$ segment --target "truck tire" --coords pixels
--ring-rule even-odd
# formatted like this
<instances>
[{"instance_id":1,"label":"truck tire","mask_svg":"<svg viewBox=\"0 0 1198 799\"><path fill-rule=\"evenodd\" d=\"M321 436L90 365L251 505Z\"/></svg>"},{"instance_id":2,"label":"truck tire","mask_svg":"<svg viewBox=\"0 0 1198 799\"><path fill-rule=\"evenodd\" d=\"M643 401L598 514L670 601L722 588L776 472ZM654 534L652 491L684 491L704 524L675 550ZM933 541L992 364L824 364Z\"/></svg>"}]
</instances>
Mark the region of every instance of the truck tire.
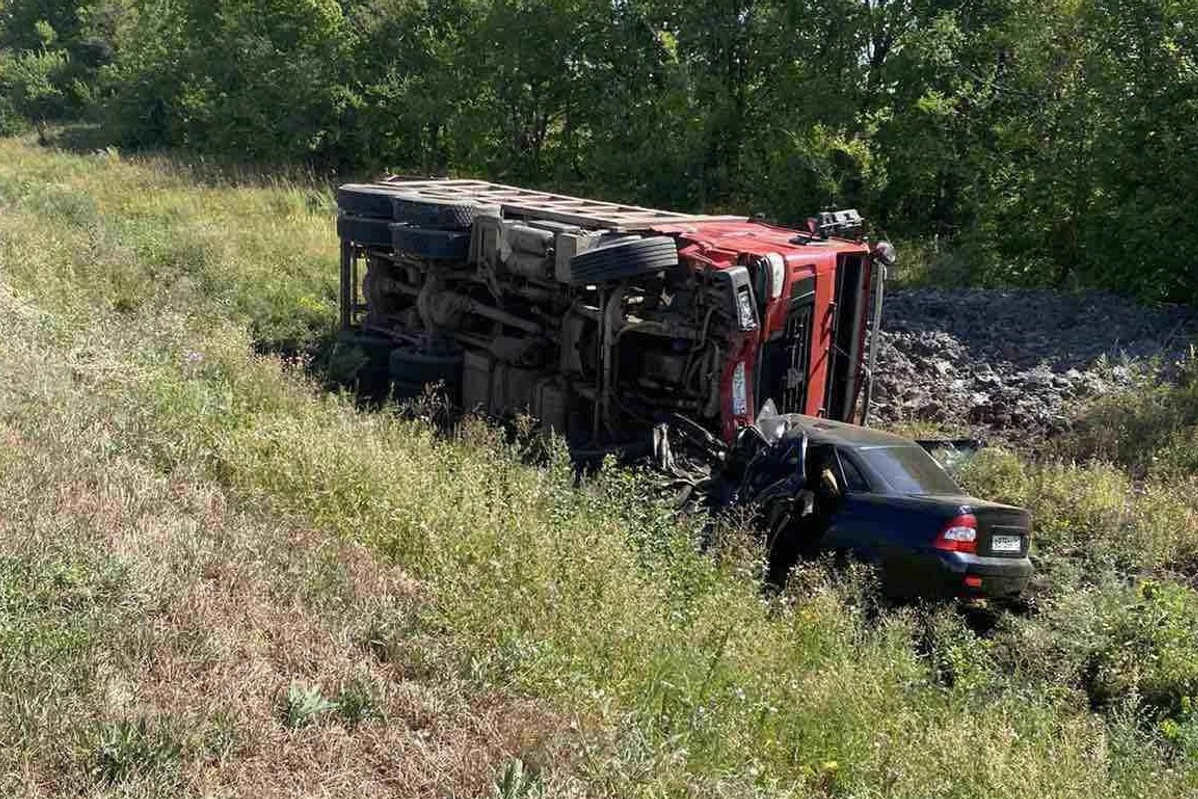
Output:
<instances>
[{"instance_id":1,"label":"truck tire","mask_svg":"<svg viewBox=\"0 0 1198 799\"><path fill-rule=\"evenodd\" d=\"M398 194L392 197L392 214L395 221L417 227L442 230L468 230L478 216L500 216L499 206L481 204L472 200L445 200Z\"/></svg>"},{"instance_id":2,"label":"truck tire","mask_svg":"<svg viewBox=\"0 0 1198 799\"><path fill-rule=\"evenodd\" d=\"M339 214L337 221L337 233L342 240L360 245L388 247L392 245L392 232L390 228L391 224L388 220L344 214Z\"/></svg>"},{"instance_id":3,"label":"truck tire","mask_svg":"<svg viewBox=\"0 0 1198 799\"><path fill-rule=\"evenodd\" d=\"M393 224L390 231L391 235L390 242L396 251L430 260L467 261L471 237L469 232L433 229L397 224Z\"/></svg>"},{"instance_id":4,"label":"truck tire","mask_svg":"<svg viewBox=\"0 0 1198 799\"><path fill-rule=\"evenodd\" d=\"M378 397L385 392L390 378L389 360L396 343L391 338L355 331L343 331L338 337L329 360L329 375L335 382L346 385L354 385L361 394L368 397Z\"/></svg>"},{"instance_id":5,"label":"truck tire","mask_svg":"<svg viewBox=\"0 0 1198 799\"><path fill-rule=\"evenodd\" d=\"M575 256L570 263L570 276L572 285L581 285L601 283L658 272L678 264L677 242L667 236L655 236L598 247Z\"/></svg>"},{"instance_id":6,"label":"truck tire","mask_svg":"<svg viewBox=\"0 0 1198 799\"><path fill-rule=\"evenodd\" d=\"M425 385L443 383L449 396L454 402L458 401L463 375L464 354L460 352L442 353L427 353L405 348L393 350L390 355L390 375L393 387L393 392L397 398L412 398L421 394Z\"/></svg>"},{"instance_id":7,"label":"truck tire","mask_svg":"<svg viewBox=\"0 0 1198 799\"><path fill-rule=\"evenodd\" d=\"M338 207L344 214L391 220L393 216L393 200L400 192L391 187L365 184L346 184L339 187L336 194Z\"/></svg>"}]
</instances>

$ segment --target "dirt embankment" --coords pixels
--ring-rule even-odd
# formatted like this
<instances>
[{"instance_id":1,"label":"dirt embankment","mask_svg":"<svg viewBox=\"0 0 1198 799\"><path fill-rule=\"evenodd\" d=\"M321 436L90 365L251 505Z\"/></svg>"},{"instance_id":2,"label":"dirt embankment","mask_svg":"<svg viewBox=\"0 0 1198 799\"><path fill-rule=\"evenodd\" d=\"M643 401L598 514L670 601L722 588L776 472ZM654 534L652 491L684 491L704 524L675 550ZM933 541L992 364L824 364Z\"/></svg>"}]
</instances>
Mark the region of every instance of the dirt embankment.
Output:
<instances>
[{"instance_id":1,"label":"dirt embankment","mask_svg":"<svg viewBox=\"0 0 1198 799\"><path fill-rule=\"evenodd\" d=\"M884 422L929 422L968 429L977 438L1023 440L1067 430L1071 416L1087 399L1130 388L1186 356L1198 332L1198 313L1186 307L1147 308L1118 297L1100 293L1066 294L1044 291L1006 291L963 289L914 289L891 292L885 308L872 420Z\"/></svg>"}]
</instances>

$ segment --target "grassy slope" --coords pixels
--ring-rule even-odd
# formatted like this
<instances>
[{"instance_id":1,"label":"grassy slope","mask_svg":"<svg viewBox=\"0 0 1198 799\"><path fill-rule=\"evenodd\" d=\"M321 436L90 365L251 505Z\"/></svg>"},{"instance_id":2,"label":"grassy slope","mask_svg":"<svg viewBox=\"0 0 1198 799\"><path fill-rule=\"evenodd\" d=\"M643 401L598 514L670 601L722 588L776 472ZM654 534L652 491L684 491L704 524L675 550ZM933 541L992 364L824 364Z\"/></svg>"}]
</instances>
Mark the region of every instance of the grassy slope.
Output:
<instances>
[{"instance_id":1,"label":"grassy slope","mask_svg":"<svg viewBox=\"0 0 1198 799\"><path fill-rule=\"evenodd\" d=\"M950 608L874 612L864 588L811 571L786 598L765 602L751 579L754 564L730 547L720 559L694 554L691 535L644 498L635 476L612 472L577 490L559 452L548 469L531 469L489 430L470 424L452 440L437 440L421 425L320 393L289 365L253 355L254 344L300 341L332 319L335 243L327 196L297 187L203 187L165 165L48 153L14 140L0 142L0 458L0 651L5 712L0 774L13 791L308 793L361 783L380 793L476 795L513 755L533 764L551 795L1182 796L1198 785L1187 754L1192 733L1184 694L1198 692L1194 593L1166 578L1146 589L1123 575L1185 563L1158 514L1191 511L1171 488L1141 494L1116 467L1027 466L999 454L967 475L976 485L1031 502L1047 521L1045 557L1061 587L1043 595L1040 616L1005 621L991 640L977 639ZM305 713L303 687L318 689L342 708ZM1109 474L1101 493L1090 490L1092 474ZM1151 558L1131 548L1141 539L1154 543ZM1083 528L1101 537L1104 546L1087 548Z\"/></svg>"}]
</instances>

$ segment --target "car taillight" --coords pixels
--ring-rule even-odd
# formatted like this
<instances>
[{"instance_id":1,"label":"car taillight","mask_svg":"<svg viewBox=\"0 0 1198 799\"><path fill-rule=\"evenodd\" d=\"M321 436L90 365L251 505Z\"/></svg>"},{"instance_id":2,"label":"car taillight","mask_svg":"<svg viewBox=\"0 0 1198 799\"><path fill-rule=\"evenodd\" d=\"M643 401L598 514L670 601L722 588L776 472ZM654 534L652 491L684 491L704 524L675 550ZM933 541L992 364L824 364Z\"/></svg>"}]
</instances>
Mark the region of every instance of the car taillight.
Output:
<instances>
[{"instance_id":1,"label":"car taillight","mask_svg":"<svg viewBox=\"0 0 1198 799\"><path fill-rule=\"evenodd\" d=\"M933 542L934 547L941 550L972 553L976 553L977 543L977 521L975 516L971 514L960 514L952 519L947 523Z\"/></svg>"}]
</instances>

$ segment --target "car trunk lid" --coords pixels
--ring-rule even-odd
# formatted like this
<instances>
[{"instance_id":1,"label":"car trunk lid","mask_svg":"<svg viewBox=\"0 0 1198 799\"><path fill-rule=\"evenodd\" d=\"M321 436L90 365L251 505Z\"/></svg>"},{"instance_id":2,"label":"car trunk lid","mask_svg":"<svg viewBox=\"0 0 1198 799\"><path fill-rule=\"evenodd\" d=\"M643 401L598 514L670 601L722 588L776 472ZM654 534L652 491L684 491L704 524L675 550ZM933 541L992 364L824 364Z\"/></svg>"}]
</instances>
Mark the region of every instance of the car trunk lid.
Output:
<instances>
[{"instance_id":1,"label":"car trunk lid","mask_svg":"<svg viewBox=\"0 0 1198 799\"><path fill-rule=\"evenodd\" d=\"M1031 530L1031 518L1029 512L1023 509L966 496L937 496L923 495L922 498L953 507L957 513L973 515L977 521L977 542L976 553L981 556L1021 558L1028 554Z\"/></svg>"},{"instance_id":2,"label":"car trunk lid","mask_svg":"<svg viewBox=\"0 0 1198 799\"><path fill-rule=\"evenodd\" d=\"M1026 510L995 504L987 504L974 507L973 514L978 522L978 554L999 557L1023 557L1027 555L1030 538L1030 515Z\"/></svg>"}]
</instances>

